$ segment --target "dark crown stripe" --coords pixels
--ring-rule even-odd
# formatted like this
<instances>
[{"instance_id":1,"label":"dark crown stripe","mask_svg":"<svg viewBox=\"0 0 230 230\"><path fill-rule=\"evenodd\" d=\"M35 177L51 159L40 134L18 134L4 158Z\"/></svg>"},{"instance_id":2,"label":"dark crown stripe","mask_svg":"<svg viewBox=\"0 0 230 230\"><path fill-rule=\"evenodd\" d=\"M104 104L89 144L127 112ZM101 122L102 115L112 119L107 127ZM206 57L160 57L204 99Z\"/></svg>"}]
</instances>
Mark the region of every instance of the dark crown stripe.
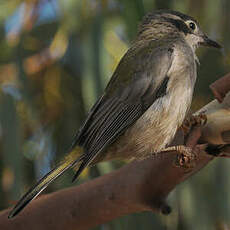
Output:
<instances>
[{"instance_id":1,"label":"dark crown stripe","mask_svg":"<svg viewBox=\"0 0 230 230\"><path fill-rule=\"evenodd\" d=\"M157 19L165 20L165 21L170 23L178 29L179 31L184 33L185 34L192 33L192 32L185 23L185 21L190 20L191 20L197 23L196 20L189 16L179 12L171 10L157 10L146 15L143 19L141 25L142 25L139 30L140 30L139 32L143 30L142 26L149 25L150 25L151 21ZM173 15L179 17L178 19L176 18L170 17L170 15Z\"/></svg>"},{"instance_id":2,"label":"dark crown stripe","mask_svg":"<svg viewBox=\"0 0 230 230\"><path fill-rule=\"evenodd\" d=\"M164 17L165 21L169 22L175 26L177 28L179 28L177 29L185 34L185 35L189 33L192 33L190 29L188 27L184 22L184 21L177 19L168 18Z\"/></svg>"}]
</instances>

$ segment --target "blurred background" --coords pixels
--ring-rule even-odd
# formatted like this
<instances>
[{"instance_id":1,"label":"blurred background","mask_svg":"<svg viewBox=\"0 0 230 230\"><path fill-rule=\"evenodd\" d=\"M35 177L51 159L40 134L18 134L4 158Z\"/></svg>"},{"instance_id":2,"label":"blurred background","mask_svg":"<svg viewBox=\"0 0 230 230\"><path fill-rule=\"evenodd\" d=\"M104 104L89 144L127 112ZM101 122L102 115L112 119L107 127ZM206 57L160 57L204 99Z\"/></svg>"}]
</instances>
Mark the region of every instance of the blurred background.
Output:
<instances>
[{"instance_id":1,"label":"blurred background","mask_svg":"<svg viewBox=\"0 0 230 230\"><path fill-rule=\"evenodd\" d=\"M208 85L226 73L230 71L230 0L95 0L0 0L0 209L4 209L14 204L27 189L39 178L50 170L55 163L61 159L73 140L73 136L85 117L87 112L96 99L100 95L119 61L135 37L140 20L145 13L157 9L168 8L180 11L191 15L198 19L203 29L208 35L222 44L225 48L222 52L212 49L201 48L198 52L201 64L198 68L198 77L193 105L194 112L212 99ZM206 168L179 186L169 197L169 202L173 209L173 213L167 217L153 214L149 212L130 215L100 226L96 229L110 230L125 229L164 229L171 230L178 229L182 230L199 229L230 229L230 161L218 159L209 164ZM111 171L121 166L123 162L108 162L84 171L78 183ZM73 173L69 172L50 186L45 192L49 192L73 185L71 181Z\"/></svg>"}]
</instances>

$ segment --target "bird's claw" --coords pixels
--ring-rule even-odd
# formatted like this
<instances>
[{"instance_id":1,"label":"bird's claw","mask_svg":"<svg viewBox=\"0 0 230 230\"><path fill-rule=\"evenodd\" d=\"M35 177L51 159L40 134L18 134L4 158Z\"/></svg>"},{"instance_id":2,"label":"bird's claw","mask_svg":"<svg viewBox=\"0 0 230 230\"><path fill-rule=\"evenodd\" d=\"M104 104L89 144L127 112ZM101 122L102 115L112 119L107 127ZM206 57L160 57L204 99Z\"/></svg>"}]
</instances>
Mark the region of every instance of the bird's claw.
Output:
<instances>
[{"instance_id":1,"label":"bird's claw","mask_svg":"<svg viewBox=\"0 0 230 230\"><path fill-rule=\"evenodd\" d=\"M207 122L207 117L205 113L201 113L198 115L192 115L184 120L184 121L181 127L185 135L187 135L190 131L192 128L196 126L197 127L205 125Z\"/></svg>"},{"instance_id":2,"label":"bird's claw","mask_svg":"<svg viewBox=\"0 0 230 230\"><path fill-rule=\"evenodd\" d=\"M184 145L179 145L177 146L172 146L168 147L161 151L162 152L169 152L171 151L176 152L177 155L176 156L175 163L174 161L175 166L187 169L190 169L195 167L197 159L199 153L199 149L195 147L193 148L188 147Z\"/></svg>"},{"instance_id":3,"label":"bird's claw","mask_svg":"<svg viewBox=\"0 0 230 230\"><path fill-rule=\"evenodd\" d=\"M181 167L187 169L191 169L195 167L196 163L197 156L196 152L192 149L184 146L184 148L181 148L178 152L175 162L175 164L177 167Z\"/></svg>"}]
</instances>

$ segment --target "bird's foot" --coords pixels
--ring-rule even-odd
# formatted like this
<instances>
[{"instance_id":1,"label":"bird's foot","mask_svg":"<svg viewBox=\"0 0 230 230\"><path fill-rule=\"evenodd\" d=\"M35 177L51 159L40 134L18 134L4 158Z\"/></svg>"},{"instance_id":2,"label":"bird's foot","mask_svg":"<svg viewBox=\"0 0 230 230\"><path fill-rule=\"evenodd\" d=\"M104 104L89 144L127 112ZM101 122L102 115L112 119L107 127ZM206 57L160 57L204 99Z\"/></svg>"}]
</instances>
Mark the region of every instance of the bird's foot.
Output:
<instances>
[{"instance_id":1,"label":"bird's foot","mask_svg":"<svg viewBox=\"0 0 230 230\"><path fill-rule=\"evenodd\" d=\"M181 128L183 131L185 136L188 135L192 128L196 126L196 127L205 125L207 121L207 116L203 113L198 114L200 115L192 115L185 119L181 127Z\"/></svg>"},{"instance_id":2,"label":"bird's foot","mask_svg":"<svg viewBox=\"0 0 230 230\"><path fill-rule=\"evenodd\" d=\"M177 167L181 167L186 169L190 169L195 167L197 156L196 150L186 146L182 145L177 145L179 146L172 146L167 148L163 150L163 152L167 152L174 151L177 153L176 159L174 163Z\"/></svg>"},{"instance_id":3,"label":"bird's foot","mask_svg":"<svg viewBox=\"0 0 230 230\"><path fill-rule=\"evenodd\" d=\"M195 166L196 161L197 157L197 153L192 148L181 145L182 146L176 146L177 148L177 156L175 161L175 165L178 167L182 167L187 169L194 168Z\"/></svg>"}]
</instances>

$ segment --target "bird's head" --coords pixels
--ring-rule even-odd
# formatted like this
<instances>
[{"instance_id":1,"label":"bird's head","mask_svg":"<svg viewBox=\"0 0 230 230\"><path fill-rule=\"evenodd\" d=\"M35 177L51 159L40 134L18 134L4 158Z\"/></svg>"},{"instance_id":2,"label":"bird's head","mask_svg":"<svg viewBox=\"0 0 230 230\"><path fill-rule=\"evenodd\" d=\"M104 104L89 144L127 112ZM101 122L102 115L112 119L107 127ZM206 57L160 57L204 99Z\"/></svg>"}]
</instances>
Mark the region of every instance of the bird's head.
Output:
<instances>
[{"instance_id":1,"label":"bird's head","mask_svg":"<svg viewBox=\"0 0 230 230\"><path fill-rule=\"evenodd\" d=\"M185 40L194 50L200 45L208 46L210 47L221 48L221 46L216 42L212 40L201 30L199 25L197 21L193 18L189 16L176 11L168 10L161 10L151 13L147 14L144 18L139 28L138 40L155 39L167 38L167 39L180 37L182 36Z\"/></svg>"}]
</instances>

